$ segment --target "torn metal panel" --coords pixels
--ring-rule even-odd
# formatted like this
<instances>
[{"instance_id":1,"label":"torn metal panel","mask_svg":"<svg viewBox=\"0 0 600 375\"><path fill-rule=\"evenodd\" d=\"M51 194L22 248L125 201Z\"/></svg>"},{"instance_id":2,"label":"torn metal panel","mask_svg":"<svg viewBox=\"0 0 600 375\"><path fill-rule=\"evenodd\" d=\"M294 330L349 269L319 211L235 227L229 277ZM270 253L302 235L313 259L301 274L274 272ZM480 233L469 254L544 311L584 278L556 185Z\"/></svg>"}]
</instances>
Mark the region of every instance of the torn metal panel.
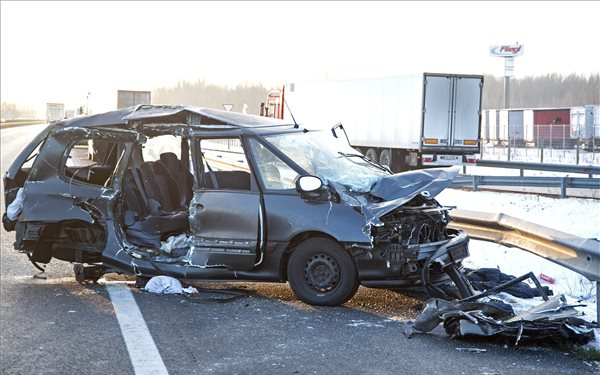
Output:
<instances>
[{"instance_id":1,"label":"torn metal panel","mask_svg":"<svg viewBox=\"0 0 600 375\"><path fill-rule=\"evenodd\" d=\"M574 309L575 307L586 306L581 304L573 305L568 304L564 296L559 295L545 301L541 304L531 309L524 313L518 315L506 320L507 323L524 321L554 320L577 316L581 316L582 314Z\"/></svg>"},{"instance_id":2,"label":"torn metal panel","mask_svg":"<svg viewBox=\"0 0 600 375\"><path fill-rule=\"evenodd\" d=\"M421 313L414 323L413 328L422 332L429 332L442 323L448 335L455 337L505 337L513 339L516 345L523 340L539 341L560 343L566 341L583 344L594 338L594 333L591 324L580 318L582 313L574 309L574 305L567 305L564 295L557 295L524 313L515 316L511 306L498 301L476 302L449 301L437 299L430 299Z\"/></svg>"},{"instance_id":3,"label":"torn metal panel","mask_svg":"<svg viewBox=\"0 0 600 375\"><path fill-rule=\"evenodd\" d=\"M78 117L59 121L51 124L64 127L81 127L88 128L113 127L130 128L135 124L162 122L164 124L176 124L197 127L209 126L216 127L220 126L229 128L238 127L266 127L292 125L288 122L271 118L263 117L189 106L175 105L139 105L109 112L82 117Z\"/></svg>"},{"instance_id":4,"label":"torn metal panel","mask_svg":"<svg viewBox=\"0 0 600 375\"><path fill-rule=\"evenodd\" d=\"M383 202L370 203L366 205L370 217L374 218L378 218L403 205L420 194L424 198L428 200L432 199L449 186L459 172L459 168L455 167L453 168L441 168L421 170L405 172L392 175L381 178L373 187L370 194L383 200Z\"/></svg>"}]
</instances>

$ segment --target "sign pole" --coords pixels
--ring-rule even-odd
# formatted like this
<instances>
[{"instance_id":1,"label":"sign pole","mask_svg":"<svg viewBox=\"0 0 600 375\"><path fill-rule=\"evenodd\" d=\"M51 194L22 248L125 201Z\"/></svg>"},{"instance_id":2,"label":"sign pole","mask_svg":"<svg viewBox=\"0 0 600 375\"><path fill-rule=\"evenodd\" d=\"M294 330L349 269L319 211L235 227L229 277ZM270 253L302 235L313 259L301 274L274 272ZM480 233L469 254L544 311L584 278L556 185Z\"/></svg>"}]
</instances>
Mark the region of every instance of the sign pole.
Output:
<instances>
[{"instance_id":1,"label":"sign pole","mask_svg":"<svg viewBox=\"0 0 600 375\"><path fill-rule=\"evenodd\" d=\"M518 44L512 45L500 45L490 46L490 55L494 57L503 57L505 62L504 83L504 108L506 109L510 108L510 77L514 76L514 58L523 54L524 46Z\"/></svg>"},{"instance_id":2,"label":"sign pole","mask_svg":"<svg viewBox=\"0 0 600 375\"><path fill-rule=\"evenodd\" d=\"M514 57L523 55L523 45L519 45L518 42L514 45L500 45L490 46L490 55L494 57L503 57L505 62L504 83L504 109L510 109L510 77L514 76ZM507 127L508 154L507 156L509 162L511 159L511 124L508 120Z\"/></svg>"},{"instance_id":3,"label":"sign pole","mask_svg":"<svg viewBox=\"0 0 600 375\"><path fill-rule=\"evenodd\" d=\"M504 108L508 109L510 105L509 95L510 91L510 76L505 76L504 88Z\"/></svg>"}]
</instances>

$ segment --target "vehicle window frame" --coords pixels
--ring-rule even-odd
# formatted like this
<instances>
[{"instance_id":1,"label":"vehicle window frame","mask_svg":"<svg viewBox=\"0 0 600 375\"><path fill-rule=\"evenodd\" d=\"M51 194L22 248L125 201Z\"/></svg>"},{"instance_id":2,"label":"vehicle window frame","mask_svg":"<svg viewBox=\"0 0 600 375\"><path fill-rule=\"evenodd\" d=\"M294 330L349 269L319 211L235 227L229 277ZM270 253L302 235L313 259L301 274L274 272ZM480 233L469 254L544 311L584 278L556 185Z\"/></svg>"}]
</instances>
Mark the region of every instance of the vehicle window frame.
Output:
<instances>
[{"instance_id":1,"label":"vehicle window frame","mask_svg":"<svg viewBox=\"0 0 600 375\"><path fill-rule=\"evenodd\" d=\"M230 135L221 133L212 135L193 135L190 150L192 158L194 181L194 190L207 191L230 191L244 193L261 193L258 189L259 185L252 156L245 142L244 136L240 134ZM202 148L202 141L211 140L216 140L218 139L235 139L239 140L248 169L250 176L250 189L216 188L204 186L203 179L205 175L209 178L209 171L205 169L204 155Z\"/></svg>"},{"instance_id":2,"label":"vehicle window frame","mask_svg":"<svg viewBox=\"0 0 600 375\"><path fill-rule=\"evenodd\" d=\"M262 173L258 164L258 159L250 143L254 141L261 145L272 154L297 174L297 178L303 175L307 175L307 172L293 162L269 143L261 137L254 136L252 137L245 137L246 147L251 154L251 159L254 169L257 171L256 178L262 190L266 192L278 194L293 195L297 194L295 187L293 187L282 189L275 189L266 187L263 178Z\"/></svg>"},{"instance_id":3,"label":"vehicle window frame","mask_svg":"<svg viewBox=\"0 0 600 375\"><path fill-rule=\"evenodd\" d=\"M51 133L54 128L54 125L48 125L29 142L14 159L11 164L6 173L6 177L11 180L15 178L19 172L28 161L32 161L31 166L33 166L35 162L44 148L45 144L50 136ZM37 150L37 154L33 160L29 160ZM28 153L27 150L31 150ZM31 167L26 167L30 169Z\"/></svg>"},{"instance_id":4,"label":"vehicle window frame","mask_svg":"<svg viewBox=\"0 0 600 375\"><path fill-rule=\"evenodd\" d=\"M116 159L116 163L109 177L110 183L107 187L103 184L97 184L75 178L73 176L69 177L65 172L71 151L72 151L76 144L82 141L87 141L96 137L91 136L83 136L74 138L66 145L57 170L57 175L61 180L70 184L76 184L90 187L103 188L113 188L117 179L116 177L119 173L119 166L123 163L123 159L127 152L126 144L130 142L119 140L113 140L113 143L122 145L122 151L121 155L118 155ZM95 165L102 165L97 162L93 162L88 166L80 169L90 168ZM104 139L101 137L97 137L99 139Z\"/></svg>"},{"instance_id":5,"label":"vehicle window frame","mask_svg":"<svg viewBox=\"0 0 600 375\"><path fill-rule=\"evenodd\" d=\"M265 144L273 152L278 156L290 166L295 166L296 171L302 171L301 175L314 175L314 174L304 169L300 164L296 162L288 156L285 152L280 149L277 145L270 142L269 138L273 137L286 136L290 135L287 133L273 133L265 136L260 140L264 140L263 144ZM327 131L319 130L314 131L306 131L303 133L313 133L315 137L317 133L321 133L325 134ZM381 176L391 175L392 174L389 170ZM334 180L331 181L344 185L342 182ZM384 170L383 167L376 167L379 169ZM316 176L323 180L323 176ZM324 180L324 183L329 183ZM364 193L365 191L361 191Z\"/></svg>"}]
</instances>

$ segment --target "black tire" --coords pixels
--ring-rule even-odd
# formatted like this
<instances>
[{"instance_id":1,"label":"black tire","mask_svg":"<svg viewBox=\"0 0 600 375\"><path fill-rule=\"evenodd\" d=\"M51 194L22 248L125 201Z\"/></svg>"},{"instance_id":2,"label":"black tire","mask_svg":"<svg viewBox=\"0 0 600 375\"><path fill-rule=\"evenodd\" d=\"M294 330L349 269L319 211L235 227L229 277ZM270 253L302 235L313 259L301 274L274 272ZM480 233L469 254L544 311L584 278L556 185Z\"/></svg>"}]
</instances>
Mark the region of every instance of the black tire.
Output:
<instances>
[{"instance_id":1,"label":"black tire","mask_svg":"<svg viewBox=\"0 0 600 375\"><path fill-rule=\"evenodd\" d=\"M450 265L443 269L449 276L452 280L457 288L461 297L461 299L469 297L475 294L474 290L470 283L465 276L461 271L455 263Z\"/></svg>"},{"instance_id":2,"label":"black tire","mask_svg":"<svg viewBox=\"0 0 600 375\"><path fill-rule=\"evenodd\" d=\"M364 154L365 156L373 161L377 162L378 160L377 155L377 151L373 148L368 148L365 154Z\"/></svg>"},{"instance_id":3,"label":"black tire","mask_svg":"<svg viewBox=\"0 0 600 375\"><path fill-rule=\"evenodd\" d=\"M379 160L379 164L383 165L381 166L386 166L390 168L391 168L392 158L392 157L391 153L389 149L385 149L381 151Z\"/></svg>"},{"instance_id":4,"label":"black tire","mask_svg":"<svg viewBox=\"0 0 600 375\"><path fill-rule=\"evenodd\" d=\"M288 281L295 295L306 304L325 306L335 306L345 303L353 297L359 286L358 272L355 263L348 252L337 242L326 238L311 238L301 243L294 251L288 261L287 270Z\"/></svg>"}]
</instances>

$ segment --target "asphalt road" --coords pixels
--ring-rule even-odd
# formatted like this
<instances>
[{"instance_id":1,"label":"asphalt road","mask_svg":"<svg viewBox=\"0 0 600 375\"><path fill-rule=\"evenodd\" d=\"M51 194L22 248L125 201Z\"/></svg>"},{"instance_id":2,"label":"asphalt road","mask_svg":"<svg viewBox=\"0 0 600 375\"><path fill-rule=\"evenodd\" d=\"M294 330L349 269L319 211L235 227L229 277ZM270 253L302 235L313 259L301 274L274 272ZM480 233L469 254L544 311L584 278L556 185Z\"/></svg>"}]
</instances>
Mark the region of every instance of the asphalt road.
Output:
<instances>
[{"instance_id":1,"label":"asphalt road","mask_svg":"<svg viewBox=\"0 0 600 375\"><path fill-rule=\"evenodd\" d=\"M583 374L597 371L584 362L559 350L542 347L516 347L510 344L455 340L446 336L440 326L433 334L418 334L406 338L406 322L416 317L418 300L393 292L361 288L357 296L344 306L332 308L312 307L297 301L286 284L237 283L200 286L234 287L245 292L247 297L227 303L193 303L180 296L158 296L142 292L125 284L130 278L110 274L101 285L75 283L70 264L54 260L47 266L46 279L33 278L37 271L25 257L12 249L14 234L2 230L0 260L0 374L142 374L142 369L133 367L130 353L151 353L127 346L106 285L130 289L160 356L144 360L161 360L169 374L474 374ZM40 126L2 129L2 171L6 169L14 156ZM482 352L468 351L463 348L486 349Z\"/></svg>"}]
</instances>

